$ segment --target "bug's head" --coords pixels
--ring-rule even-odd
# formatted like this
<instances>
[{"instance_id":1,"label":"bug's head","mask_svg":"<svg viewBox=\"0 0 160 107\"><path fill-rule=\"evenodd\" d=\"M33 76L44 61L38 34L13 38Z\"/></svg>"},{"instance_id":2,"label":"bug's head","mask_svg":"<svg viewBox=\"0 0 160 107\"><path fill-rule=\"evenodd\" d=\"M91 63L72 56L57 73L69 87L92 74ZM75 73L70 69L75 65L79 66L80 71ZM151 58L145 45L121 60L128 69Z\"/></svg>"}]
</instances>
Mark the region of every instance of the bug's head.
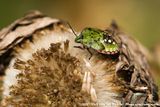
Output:
<instances>
[{"instance_id":1,"label":"bug's head","mask_svg":"<svg viewBox=\"0 0 160 107\"><path fill-rule=\"evenodd\" d=\"M118 52L119 48L118 44L117 43L113 38L113 37L109 35L105 35L103 39L103 44L105 48L105 51L108 52L115 53L113 52Z\"/></svg>"},{"instance_id":2,"label":"bug's head","mask_svg":"<svg viewBox=\"0 0 160 107\"><path fill-rule=\"evenodd\" d=\"M81 34L78 36L76 36L75 41L77 43L81 43L83 38Z\"/></svg>"}]
</instances>

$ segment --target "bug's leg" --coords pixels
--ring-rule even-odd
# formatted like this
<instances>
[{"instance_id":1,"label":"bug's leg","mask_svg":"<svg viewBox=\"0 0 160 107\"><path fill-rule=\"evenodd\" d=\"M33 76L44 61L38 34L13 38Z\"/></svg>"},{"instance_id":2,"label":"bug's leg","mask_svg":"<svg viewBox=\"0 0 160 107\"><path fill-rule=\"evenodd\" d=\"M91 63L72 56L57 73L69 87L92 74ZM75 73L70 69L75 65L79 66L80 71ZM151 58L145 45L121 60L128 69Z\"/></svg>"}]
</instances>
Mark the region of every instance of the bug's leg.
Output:
<instances>
[{"instance_id":1,"label":"bug's leg","mask_svg":"<svg viewBox=\"0 0 160 107\"><path fill-rule=\"evenodd\" d=\"M88 50L86 51L88 51L90 55L89 60L91 59L92 55L93 55L89 49L90 48L88 48L84 46L83 47L81 46L74 46L74 48L78 48L83 50L86 49Z\"/></svg>"},{"instance_id":2,"label":"bug's leg","mask_svg":"<svg viewBox=\"0 0 160 107\"><path fill-rule=\"evenodd\" d=\"M90 60L93 54L92 53L89 49L88 47L87 50L88 51L90 55L89 60Z\"/></svg>"},{"instance_id":3,"label":"bug's leg","mask_svg":"<svg viewBox=\"0 0 160 107\"><path fill-rule=\"evenodd\" d=\"M78 48L84 50L86 48L83 46L84 47L80 46L74 46L74 48Z\"/></svg>"}]
</instances>

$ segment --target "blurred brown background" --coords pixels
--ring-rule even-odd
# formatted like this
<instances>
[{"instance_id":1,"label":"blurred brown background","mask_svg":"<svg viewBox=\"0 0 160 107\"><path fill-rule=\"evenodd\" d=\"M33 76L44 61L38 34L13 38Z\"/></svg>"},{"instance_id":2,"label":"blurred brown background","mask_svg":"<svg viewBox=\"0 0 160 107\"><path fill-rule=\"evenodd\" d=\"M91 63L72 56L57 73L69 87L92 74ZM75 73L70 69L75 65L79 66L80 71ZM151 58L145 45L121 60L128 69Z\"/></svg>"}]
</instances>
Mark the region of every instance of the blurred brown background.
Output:
<instances>
[{"instance_id":1,"label":"blurred brown background","mask_svg":"<svg viewBox=\"0 0 160 107\"><path fill-rule=\"evenodd\" d=\"M34 10L39 10L45 14L54 18L59 18L64 20L68 20L76 31L80 31L85 27L89 26L96 27L103 29L110 23L112 19L115 19L124 31L138 39L139 41L149 49L152 49L158 42L159 44L160 37L160 4L160 0L1 0L0 3L0 29L8 25L16 19L24 15L27 11ZM158 46L159 52L160 50L160 45ZM160 84L160 79L158 79L158 83ZM158 75L157 79L160 76ZM158 55L160 54L155 54ZM159 59L160 61L160 56Z\"/></svg>"},{"instance_id":2,"label":"blurred brown background","mask_svg":"<svg viewBox=\"0 0 160 107\"><path fill-rule=\"evenodd\" d=\"M112 19L115 19L123 29L125 31L132 35L136 36L143 44L149 48L153 47L153 46L160 38L160 29L159 31L160 25L160 0L1 0L0 3L0 14L1 12L0 19L0 28L1 28L9 24L16 19L20 17L25 13L30 10L34 10L37 9L46 14L54 18L58 18L66 20L68 20L76 30L82 30L84 27L89 26L98 27L103 29L110 23Z\"/></svg>"}]
</instances>

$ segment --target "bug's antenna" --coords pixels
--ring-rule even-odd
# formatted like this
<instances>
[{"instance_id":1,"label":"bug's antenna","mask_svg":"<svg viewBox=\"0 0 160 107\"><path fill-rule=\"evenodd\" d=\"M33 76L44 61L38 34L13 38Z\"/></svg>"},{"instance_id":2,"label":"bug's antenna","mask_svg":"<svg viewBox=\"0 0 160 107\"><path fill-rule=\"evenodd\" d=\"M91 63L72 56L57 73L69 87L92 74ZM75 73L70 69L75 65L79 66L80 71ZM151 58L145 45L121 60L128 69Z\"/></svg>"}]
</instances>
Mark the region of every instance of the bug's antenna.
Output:
<instances>
[{"instance_id":1,"label":"bug's antenna","mask_svg":"<svg viewBox=\"0 0 160 107\"><path fill-rule=\"evenodd\" d=\"M69 26L73 33L76 37L78 36L73 29L69 22L67 22L68 26Z\"/></svg>"}]
</instances>

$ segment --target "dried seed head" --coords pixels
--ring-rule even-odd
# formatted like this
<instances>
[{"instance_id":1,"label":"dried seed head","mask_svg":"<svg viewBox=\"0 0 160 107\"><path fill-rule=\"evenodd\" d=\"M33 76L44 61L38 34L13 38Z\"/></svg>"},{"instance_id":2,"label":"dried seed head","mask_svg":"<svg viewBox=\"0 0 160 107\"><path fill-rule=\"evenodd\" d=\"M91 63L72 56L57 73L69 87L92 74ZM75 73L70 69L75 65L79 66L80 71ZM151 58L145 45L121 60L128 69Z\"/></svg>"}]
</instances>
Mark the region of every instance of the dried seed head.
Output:
<instances>
[{"instance_id":1,"label":"dried seed head","mask_svg":"<svg viewBox=\"0 0 160 107\"><path fill-rule=\"evenodd\" d=\"M17 69L21 71L21 72L17 77L18 80L16 85L11 86L10 96L5 99L7 107L8 105L15 106L21 106L26 107L30 106L47 107L54 106L58 107L61 106L69 107L74 105L78 107L80 103L84 103L87 102L87 99L90 99L90 96L85 93L81 93L82 81L82 75L80 71L79 72L80 68L78 59L77 59L69 54L66 54L60 47L61 43L56 43L58 44L51 44L50 48L48 50L42 49L38 51L32 55L32 59L25 62L18 59L17 60L14 66L16 70Z\"/></svg>"}]
</instances>

